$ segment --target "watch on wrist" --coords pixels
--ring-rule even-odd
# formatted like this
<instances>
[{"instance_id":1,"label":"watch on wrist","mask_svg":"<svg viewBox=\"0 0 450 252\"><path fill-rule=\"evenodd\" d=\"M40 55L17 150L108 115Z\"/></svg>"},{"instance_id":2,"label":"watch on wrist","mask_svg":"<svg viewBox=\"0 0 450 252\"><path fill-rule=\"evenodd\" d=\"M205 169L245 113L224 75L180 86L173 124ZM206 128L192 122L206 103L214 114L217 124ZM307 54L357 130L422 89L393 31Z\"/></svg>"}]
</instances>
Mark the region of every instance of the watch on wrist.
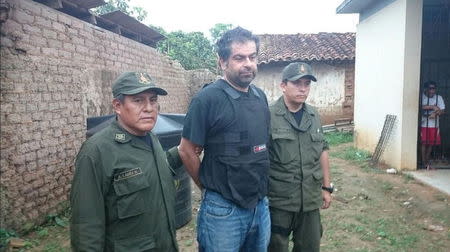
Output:
<instances>
[{"instance_id":1,"label":"watch on wrist","mask_svg":"<svg viewBox=\"0 0 450 252\"><path fill-rule=\"evenodd\" d=\"M334 189L333 185L329 186L331 187L322 186L322 190L328 191L330 194L333 193Z\"/></svg>"}]
</instances>

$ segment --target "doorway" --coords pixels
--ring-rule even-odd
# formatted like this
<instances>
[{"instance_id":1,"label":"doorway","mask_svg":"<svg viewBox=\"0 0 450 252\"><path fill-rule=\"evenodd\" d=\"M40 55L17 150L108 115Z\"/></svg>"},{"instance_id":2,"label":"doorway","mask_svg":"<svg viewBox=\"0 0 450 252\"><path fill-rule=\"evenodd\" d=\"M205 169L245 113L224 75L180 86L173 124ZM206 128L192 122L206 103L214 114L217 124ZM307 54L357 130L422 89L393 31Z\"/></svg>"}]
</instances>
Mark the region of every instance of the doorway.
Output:
<instances>
[{"instance_id":1,"label":"doorway","mask_svg":"<svg viewBox=\"0 0 450 252\"><path fill-rule=\"evenodd\" d=\"M435 0L433 1L424 1L423 11L422 34L421 68L420 81L420 91L419 103L420 105L418 118L419 122L418 138L418 169L427 168L428 163L432 169L450 169L450 45L450 2L442 0ZM431 98L421 98L427 91L425 85L428 81L432 81L436 82L435 101L437 96L441 96L445 107L444 113L437 118L428 116L429 111L421 109ZM440 135L440 142L439 145L435 135L429 136L421 137L421 127L427 127L423 125L438 125L438 131ZM425 163L422 157L422 146L428 143L423 141L435 141L431 146L430 160Z\"/></svg>"}]
</instances>

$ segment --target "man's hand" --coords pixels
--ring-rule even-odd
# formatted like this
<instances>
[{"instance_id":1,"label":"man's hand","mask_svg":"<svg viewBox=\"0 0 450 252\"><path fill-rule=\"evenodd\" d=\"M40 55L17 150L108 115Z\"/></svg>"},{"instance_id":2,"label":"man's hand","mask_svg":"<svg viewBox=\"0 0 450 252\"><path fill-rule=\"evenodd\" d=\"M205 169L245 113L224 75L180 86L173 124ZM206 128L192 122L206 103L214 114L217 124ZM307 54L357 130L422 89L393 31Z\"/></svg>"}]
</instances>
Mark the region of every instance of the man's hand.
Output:
<instances>
[{"instance_id":1,"label":"man's hand","mask_svg":"<svg viewBox=\"0 0 450 252\"><path fill-rule=\"evenodd\" d=\"M203 147L199 146L195 147L195 153L198 155L196 156L200 156L201 155L203 151Z\"/></svg>"},{"instance_id":2,"label":"man's hand","mask_svg":"<svg viewBox=\"0 0 450 252\"><path fill-rule=\"evenodd\" d=\"M322 209L326 209L330 207L331 201L331 193L327 191L323 190L322 191L323 204L321 208Z\"/></svg>"}]
</instances>

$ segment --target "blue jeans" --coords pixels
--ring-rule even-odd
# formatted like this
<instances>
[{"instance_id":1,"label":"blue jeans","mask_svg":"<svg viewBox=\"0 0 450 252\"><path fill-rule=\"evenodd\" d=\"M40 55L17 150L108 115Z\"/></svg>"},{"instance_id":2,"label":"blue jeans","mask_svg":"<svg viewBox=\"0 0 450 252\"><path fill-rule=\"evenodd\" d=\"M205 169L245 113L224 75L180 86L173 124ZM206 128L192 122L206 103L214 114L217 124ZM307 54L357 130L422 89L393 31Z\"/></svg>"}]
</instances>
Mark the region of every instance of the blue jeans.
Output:
<instances>
[{"instance_id":1,"label":"blue jeans","mask_svg":"<svg viewBox=\"0 0 450 252\"><path fill-rule=\"evenodd\" d=\"M240 251L247 252L266 252L270 238L270 217L267 196L260 200L254 209L245 209L224 198L219 194L209 190L205 190L197 221L197 240L199 244L199 251L204 252L236 252Z\"/></svg>"}]
</instances>

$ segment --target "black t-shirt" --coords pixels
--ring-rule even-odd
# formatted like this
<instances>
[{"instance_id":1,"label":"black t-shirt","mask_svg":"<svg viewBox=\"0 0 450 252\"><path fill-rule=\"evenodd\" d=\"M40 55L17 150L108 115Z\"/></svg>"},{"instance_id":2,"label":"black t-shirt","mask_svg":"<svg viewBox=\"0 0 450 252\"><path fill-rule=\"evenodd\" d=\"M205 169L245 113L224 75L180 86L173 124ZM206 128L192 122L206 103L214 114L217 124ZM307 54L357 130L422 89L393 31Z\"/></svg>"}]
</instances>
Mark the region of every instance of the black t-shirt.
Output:
<instances>
[{"instance_id":1,"label":"black t-shirt","mask_svg":"<svg viewBox=\"0 0 450 252\"><path fill-rule=\"evenodd\" d=\"M291 112L291 113L293 116L297 123L297 125L300 125L301 120L303 116L304 108L304 106L302 106L302 108L296 112Z\"/></svg>"},{"instance_id":2,"label":"black t-shirt","mask_svg":"<svg viewBox=\"0 0 450 252\"><path fill-rule=\"evenodd\" d=\"M231 123L234 118L232 111L233 109L230 101L223 89L217 87L213 84L211 84L201 90L195 95L190 104L184 122L184 126L182 136L194 143L201 146L204 146L207 137L212 136ZM250 96L248 97L256 96L254 87L249 87L248 92L237 92L241 95Z\"/></svg>"},{"instance_id":3,"label":"black t-shirt","mask_svg":"<svg viewBox=\"0 0 450 252\"><path fill-rule=\"evenodd\" d=\"M152 143L151 138L149 134L144 135L146 136L137 136L138 138L144 142L151 148L152 148Z\"/></svg>"}]
</instances>

